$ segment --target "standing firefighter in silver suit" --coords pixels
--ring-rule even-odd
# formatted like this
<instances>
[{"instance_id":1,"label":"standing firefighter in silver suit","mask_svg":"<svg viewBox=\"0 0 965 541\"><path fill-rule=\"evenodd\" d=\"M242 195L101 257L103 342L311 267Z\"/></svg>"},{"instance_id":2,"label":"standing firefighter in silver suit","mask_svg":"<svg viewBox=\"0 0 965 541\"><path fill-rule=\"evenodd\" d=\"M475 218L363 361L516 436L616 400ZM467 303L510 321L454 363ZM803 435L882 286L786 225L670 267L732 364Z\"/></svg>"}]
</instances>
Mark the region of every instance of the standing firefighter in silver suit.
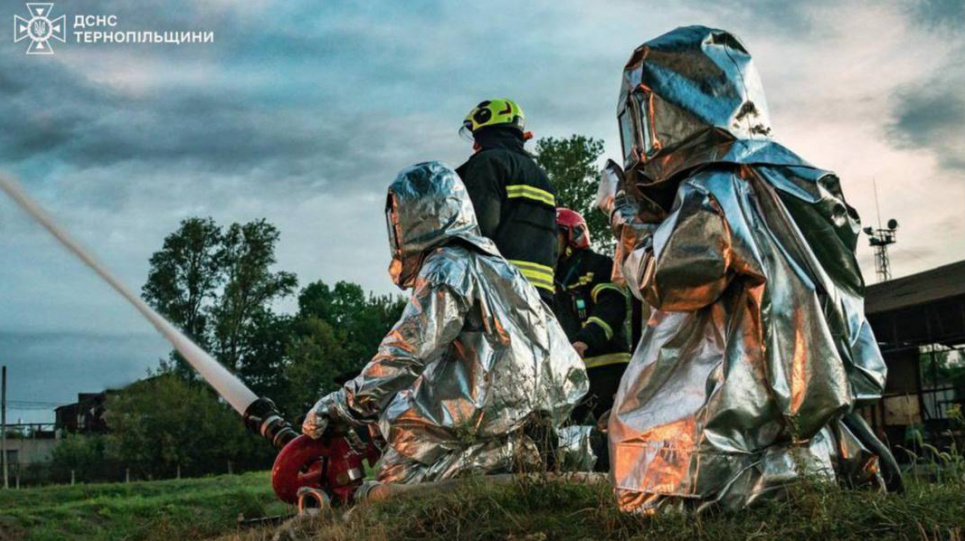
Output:
<instances>
[{"instance_id":1,"label":"standing firefighter in silver suit","mask_svg":"<svg viewBox=\"0 0 965 541\"><path fill-rule=\"evenodd\" d=\"M413 290L403 315L379 346L378 352L357 377L321 400L308 412L302 432L318 439L331 425L376 425L387 445L377 472L379 482L411 483L478 474L504 473L541 466L541 450L533 434L552 435L587 391L588 381L582 362L556 320L541 301L537 291L515 267L502 258L492 241L481 236L469 195L455 171L439 163L430 161L402 171L389 189L386 210L392 256L390 275L400 288Z\"/></svg>"},{"instance_id":2,"label":"standing firefighter in silver suit","mask_svg":"<svg viewBox=\"0 0 965 541\"><path fill-rule=\"evenodd\" d=\"M773 140L761 83L745 46L728 31L686 26L639 46L626 65L618 108L626 172L619 191L601 199L619 241L617 265L632 293L651 307L639 345L622 380L609 421L611 475L622 509L645 512L664 506L702 509L715 504L731 509L741 508L806 474L859 485L901 487L894 460L855 410L880 399L887 370L863 311L863 281L854 253L859 231L859 217L845 201L837 176L811 165ZM618 167L609 167L609 178L624 176Z\"/></svg>"}]
</instances>

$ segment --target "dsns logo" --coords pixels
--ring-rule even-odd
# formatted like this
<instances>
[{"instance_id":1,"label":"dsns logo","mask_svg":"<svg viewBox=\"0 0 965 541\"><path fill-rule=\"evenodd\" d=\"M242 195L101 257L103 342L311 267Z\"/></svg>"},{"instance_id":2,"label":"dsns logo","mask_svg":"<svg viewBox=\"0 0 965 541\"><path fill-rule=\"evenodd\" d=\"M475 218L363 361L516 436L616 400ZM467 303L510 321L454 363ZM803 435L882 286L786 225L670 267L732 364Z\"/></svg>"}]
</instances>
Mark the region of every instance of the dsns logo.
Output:
<instances>
[{"instance_id":1,"label":"dsns logo","mask_svg":"<svg viewBox=\"0 0 965 541\"><path fill-rule=\"evenodd\" d=\"M49 41L53 39L65 42L66 36L66 14L52 20L49 17L54 3L27 3L26 7L30 14L29 19L14 15L14 43L29 39L30 43L25 54L50 55L54 54Z\"/></svg>"}]
</instances>

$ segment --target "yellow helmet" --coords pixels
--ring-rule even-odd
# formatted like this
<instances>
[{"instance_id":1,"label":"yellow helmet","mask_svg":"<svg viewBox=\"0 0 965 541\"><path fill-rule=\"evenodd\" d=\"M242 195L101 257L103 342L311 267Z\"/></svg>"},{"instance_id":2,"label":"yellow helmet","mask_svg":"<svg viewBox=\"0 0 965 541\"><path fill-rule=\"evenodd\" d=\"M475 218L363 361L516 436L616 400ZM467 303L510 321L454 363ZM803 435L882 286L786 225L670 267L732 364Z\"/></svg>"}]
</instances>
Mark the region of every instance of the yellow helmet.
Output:
<instances>
[{"instance_id":1,"label":"yellow helmet","mask_svg":"<svg viewBox=\"0 0 965 541\"><path fill-rule=\"evenodd\" d=\"M522 109L513 100L503 98L487 100L480 103L469 112L465 118L460 133L463 137L472 140L472 136L479 128L501 125L516 128L523 134L525 123L525 117Z\"/></svg>"}]
</instances>

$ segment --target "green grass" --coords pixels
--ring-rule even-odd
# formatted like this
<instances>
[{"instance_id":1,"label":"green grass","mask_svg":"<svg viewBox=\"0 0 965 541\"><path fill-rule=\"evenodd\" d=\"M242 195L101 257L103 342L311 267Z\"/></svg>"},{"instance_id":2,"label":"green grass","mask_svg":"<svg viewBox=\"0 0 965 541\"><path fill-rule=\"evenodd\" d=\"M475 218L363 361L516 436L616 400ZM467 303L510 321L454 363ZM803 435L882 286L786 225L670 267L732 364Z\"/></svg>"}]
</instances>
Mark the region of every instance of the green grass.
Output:
<instances>
[{"instance_id":1,"label":"green grass","mask_svg":"<svg viewBox=\"0 0 965 541\"><path fill-rule=\"evenodd\" d=\"M785 497L742 512L693 515L669 513L647 518L617 512L608 486L568 484L548 481L522 481L497 487L477 481L454 491L357 506L345 520L342 513L296 524L290 531L296 539L323 539L353 541L392 539L489 539L538 541L560 539L727 539L816 539L827 541L842 539L962 539L965 534L965 484L958 482L934 484L913 481L904 495L877 494L812 484L795 487ZM132 540L221 538L250 541L270 539L277 531L277 526L238 530L237 519L239 512L249 518L290 513L292 508L274 501L267 472L186 480L48 487L0 493L0 541L59 539L128 539Z\"/></svg>"},{"instance_id":2,"label":"green grass","mask_svg":"<svg viewBox=\"0 0 965 541\"><path fill-rule=\"evenodd\" d=\"M356 541L372 540L441 539L454 541L464 539L539 540L630 539L730 540L739 539L815 539L825 541L844 539L962 539L965 532L965 487L959 483L952 485L913 484L905 495L888 495L823 486L800 486L788 492L784 501L772 501L742 512L695 515L667 513L651 517L627 515L616 510L609 487L542 482L499 486L473 485L455 492L358 506L345 521L336 515L301 523L293 529L293 538ZM269 539L274 530L265 529L227 536L248 541Z\"/></svg>"},{"instance_id":3,"label":"green grass","mask_svg":"<svg viewBox=\"0 0 965 541\"><path fill-rule=\"evenodd\" d=\"M30 540L123 539L128 540L199 539L222 535L236 529L239 512L248 518L292 512L290 508L276 500L271 490L268 472L189 479L146 482L91 484L0 491L0 541Z\"/></svg>"}]
</instances>

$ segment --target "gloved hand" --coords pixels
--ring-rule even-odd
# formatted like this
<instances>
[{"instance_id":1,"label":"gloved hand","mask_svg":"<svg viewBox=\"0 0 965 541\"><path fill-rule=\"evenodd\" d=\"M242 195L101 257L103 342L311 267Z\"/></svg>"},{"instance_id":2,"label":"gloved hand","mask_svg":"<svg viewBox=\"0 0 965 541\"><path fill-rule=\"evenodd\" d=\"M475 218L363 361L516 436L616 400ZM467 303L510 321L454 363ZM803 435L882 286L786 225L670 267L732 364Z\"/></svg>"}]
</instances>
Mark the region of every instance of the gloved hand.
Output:
<instances>
[{"instance_id":1,"label":"gloved hand","mask_svg":"<svg viewBox=\"0 0 965 541\"><path fill-rule=\"evenodd\" d=\"M325 433L329 427L331 419L328 413L327 397L318 401L308 412L302 425L302 433L313 439L320 439Z\"/></svg>"},{"instance_id":2,"label":"gloved hand","mask_svg":"<svg viewBox=\"0 0 965 541\"><path fill-rule=\"evenodd\" d=\"M600 173L600 180L596 200L596 204L600 211L609 217L612 213L614 209L615 198L618 192L623 189L624 181L624 172L620 166L611 159L607 161Z\"/></svg>"}]
</instances>

